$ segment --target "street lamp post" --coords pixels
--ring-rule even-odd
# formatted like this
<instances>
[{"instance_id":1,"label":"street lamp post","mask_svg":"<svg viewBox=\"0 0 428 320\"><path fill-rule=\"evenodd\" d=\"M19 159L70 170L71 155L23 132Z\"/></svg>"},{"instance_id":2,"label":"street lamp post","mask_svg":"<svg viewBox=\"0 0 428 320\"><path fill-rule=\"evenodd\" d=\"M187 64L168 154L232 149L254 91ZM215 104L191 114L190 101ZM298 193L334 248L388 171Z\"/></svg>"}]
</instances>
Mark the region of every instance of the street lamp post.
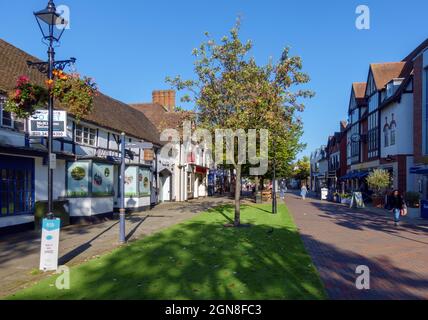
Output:
<instances>
[{"instance_id":1,"label":"street lamp post","mask_svg":"<svg viewBox=\"0 0 428 320\"><path fill-rule=\"evenodd\" d=\"M54 44L59 42L63 33L68 23L56 10L56 7L53 0L49 0L47 7L44 9L34 13L36 20L43 35L43 38L46 42L48 46L48 62L27 62L29 66L37 69L41 72L47 75L49 80L53 80L53 72L55 69L62 70L69 64L75 63L76 59L72 58L69 60L59 61L55 61L55 55ZM53 218L53 171L55 168L54 162L56 161L56 157L53 151L53 120L54 100L51 94L51 90L49 87L48 114L48 211L47 218Z\"/></svg>"},{"instance_id":2,"label":"street lamp post","mask_svg":"<svg viewBox=\"0 0 428 320\"><path fill-rule=\"evenodd\" d=\"M126 166L125 162L126 142L126 137L125 133L121 133L121 157L120 180L120 206L119 213L120 223L119 230L120 228L119 238L119 242L122 244L126 242L125 231L125 216L126 212L125 205L125 178Z\"/></svg>"},{"instance_id":3,"label":"street lamp post","mask_svg":"<svg viewBox=\"0 0 428 320\"><path fill-rule=\"evenodd\" d=\"M277 203L276 184L276 140L277 139L273 138L273 173L272 192L272 214L277 214Z\"/></svg>"}]
</instances>

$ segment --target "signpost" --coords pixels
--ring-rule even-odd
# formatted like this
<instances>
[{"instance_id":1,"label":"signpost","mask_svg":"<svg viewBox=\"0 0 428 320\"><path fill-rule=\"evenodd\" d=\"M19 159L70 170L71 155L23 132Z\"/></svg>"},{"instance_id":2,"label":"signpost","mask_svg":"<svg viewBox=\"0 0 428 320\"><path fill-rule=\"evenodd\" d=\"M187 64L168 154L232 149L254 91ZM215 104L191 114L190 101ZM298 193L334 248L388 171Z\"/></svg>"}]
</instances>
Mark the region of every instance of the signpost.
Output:
<instances>
[{"instance_id":1,"label":"signpost","mask_svg":"<svg viewBox=\"0 0 428 320\"><path fill-rule=\"evenodd\" d=\"M42 228L42 242L41 246L40 267L40 271L56 271L58 268L58 262L59 240L61 220L59 219L43 219Z\"/></svg>"},{"instance_id":2,"label":"signpost","mask_svg":"<svg viewBox=\"0 0 428 320\"><path fill-rule=\"evenodd\" d=\"M28 123L29 133L30 137L48 137L49 121L49 114L48 110L37 110L34 115L29 118ZM67 137L67 112L63 111L59 111L55 110L53 113L53 137L58 138Z\"/></svg>"}]
</instances>

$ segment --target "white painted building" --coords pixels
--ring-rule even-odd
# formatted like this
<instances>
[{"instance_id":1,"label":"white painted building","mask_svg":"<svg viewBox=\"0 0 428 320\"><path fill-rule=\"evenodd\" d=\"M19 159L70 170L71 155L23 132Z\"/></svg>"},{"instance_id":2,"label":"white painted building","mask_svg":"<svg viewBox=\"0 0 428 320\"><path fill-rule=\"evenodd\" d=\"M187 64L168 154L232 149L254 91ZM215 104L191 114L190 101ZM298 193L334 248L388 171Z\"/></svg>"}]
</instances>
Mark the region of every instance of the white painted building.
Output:
<instances>
[{"instance_id":1,"label":"white painted building","mask_svg":"<svg viewBox=\"0 0 428 320\"><path fill-rule=\"evenodd\" d=\"M91 114L78 122L69 114L67 124L67 136L54 141L53 146L57 159L53 180L53 193L54 201L65 201L68 205L68 210L72 222L86 221L91 222L110 216L119 208L119 167L118 162L121 132L126 133L126 143L141 142L151 142L156 150L161 147L157 130L144 115L125 104L101 94L94 100L94 108ZM47 189L47 140L43 138L30 138L28 134L26 122L15 118L3 109L6 92L11 90L17 78L26 73L34 83L44 84L45 76L37 71L28 69L26 61L35 59L0 39L0 136L0 233L5 226L9 230L30 226L34 220L34 211L37 203L46 202L48 197ZM125 203L128 210L146 210L158 202L155 188L157 181L154 150L129 149L125 179ZM5 53L9 58L3 59Z\"/></svg>"}]
</instances>

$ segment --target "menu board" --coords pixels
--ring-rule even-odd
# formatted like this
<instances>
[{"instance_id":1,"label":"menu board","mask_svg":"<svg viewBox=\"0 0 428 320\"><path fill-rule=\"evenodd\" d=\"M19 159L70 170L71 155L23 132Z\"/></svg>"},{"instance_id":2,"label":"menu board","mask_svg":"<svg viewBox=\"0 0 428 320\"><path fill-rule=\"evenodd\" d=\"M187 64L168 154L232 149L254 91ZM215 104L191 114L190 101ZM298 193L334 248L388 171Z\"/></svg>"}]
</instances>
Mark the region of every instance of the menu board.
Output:
<instances>
[{"instance_id":1,"label":"menu board","mask_svg":"<svg viewBox=\"0 0 428 320\"><path fill-rule=\"evenodd\" d=\"M92 196L109 196L113 195L113 166L108 164L93 163L92 172Z\"/></svg>"},{"instance_id":2,"label":"menu board","mask_svg":"<svg viewBox=\"0 0 428 320\"><path fill-rule=\"evenodd\" d=\"M90 162L74 162L72 163L68 163L67 168L67 195L70 197L84 197L89 196L89 174Z\"/></svg>"},{"instance_id":3,"label":"menu board","mask_svg":"<svg viewBox=\"0 0 428 320\"><path fill-rule=\"evenodd\" d=\"M151 174L150 169L140 167L139 170L138 181L139 179L139 192L140 196L150 196L151 192L150 187L150 178Z\"/></svg>"},{"instance_id":4,"label":"menu board","mask_svg":"<svg viewBox=\"0 0 428 320\"><path fill-rule=\"evenodd\" d=\"M134 166L130 166L132 167L127 167L125 173L125 196L128 197L137 197L139 196L138 189L138 167Z\"/></svg>"}]
</instances>

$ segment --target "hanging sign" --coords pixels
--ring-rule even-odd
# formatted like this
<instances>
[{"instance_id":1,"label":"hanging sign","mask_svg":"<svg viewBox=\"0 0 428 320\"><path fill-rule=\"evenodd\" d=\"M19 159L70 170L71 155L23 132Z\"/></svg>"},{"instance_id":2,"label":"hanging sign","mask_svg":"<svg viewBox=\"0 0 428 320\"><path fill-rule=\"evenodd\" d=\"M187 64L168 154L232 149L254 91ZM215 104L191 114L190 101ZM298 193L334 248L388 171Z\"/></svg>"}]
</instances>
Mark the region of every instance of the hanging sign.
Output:
<instances>
[{"instance_id":1,"label":"hanging sign","mask_svg":"<svg viewBox=\"0 0 428 320\"><path fill-rule=\"evenodd\" d=\"M40 271L56 271L58 268L58 257L59 245L60 227L61 223L60 219L52 219L54 220L47 219L43 219L42 226L41 256L40 257Z\"/></svg>"},{"instance_id":2,"label":"hanging sign","mask_svg":"<svg viewBox=\"0 0 428 320\"><path fill-rule=\"evenodd\" d=\"M29 133L30 137L48 137L49 119L49 114L48 110L37 110L34 115L30 117L28 121L29 126ZM53 137L56 138L67 137L67 114L65 111L61 111L55 110L53 113Z\"/></svg>"}]
</instances>

